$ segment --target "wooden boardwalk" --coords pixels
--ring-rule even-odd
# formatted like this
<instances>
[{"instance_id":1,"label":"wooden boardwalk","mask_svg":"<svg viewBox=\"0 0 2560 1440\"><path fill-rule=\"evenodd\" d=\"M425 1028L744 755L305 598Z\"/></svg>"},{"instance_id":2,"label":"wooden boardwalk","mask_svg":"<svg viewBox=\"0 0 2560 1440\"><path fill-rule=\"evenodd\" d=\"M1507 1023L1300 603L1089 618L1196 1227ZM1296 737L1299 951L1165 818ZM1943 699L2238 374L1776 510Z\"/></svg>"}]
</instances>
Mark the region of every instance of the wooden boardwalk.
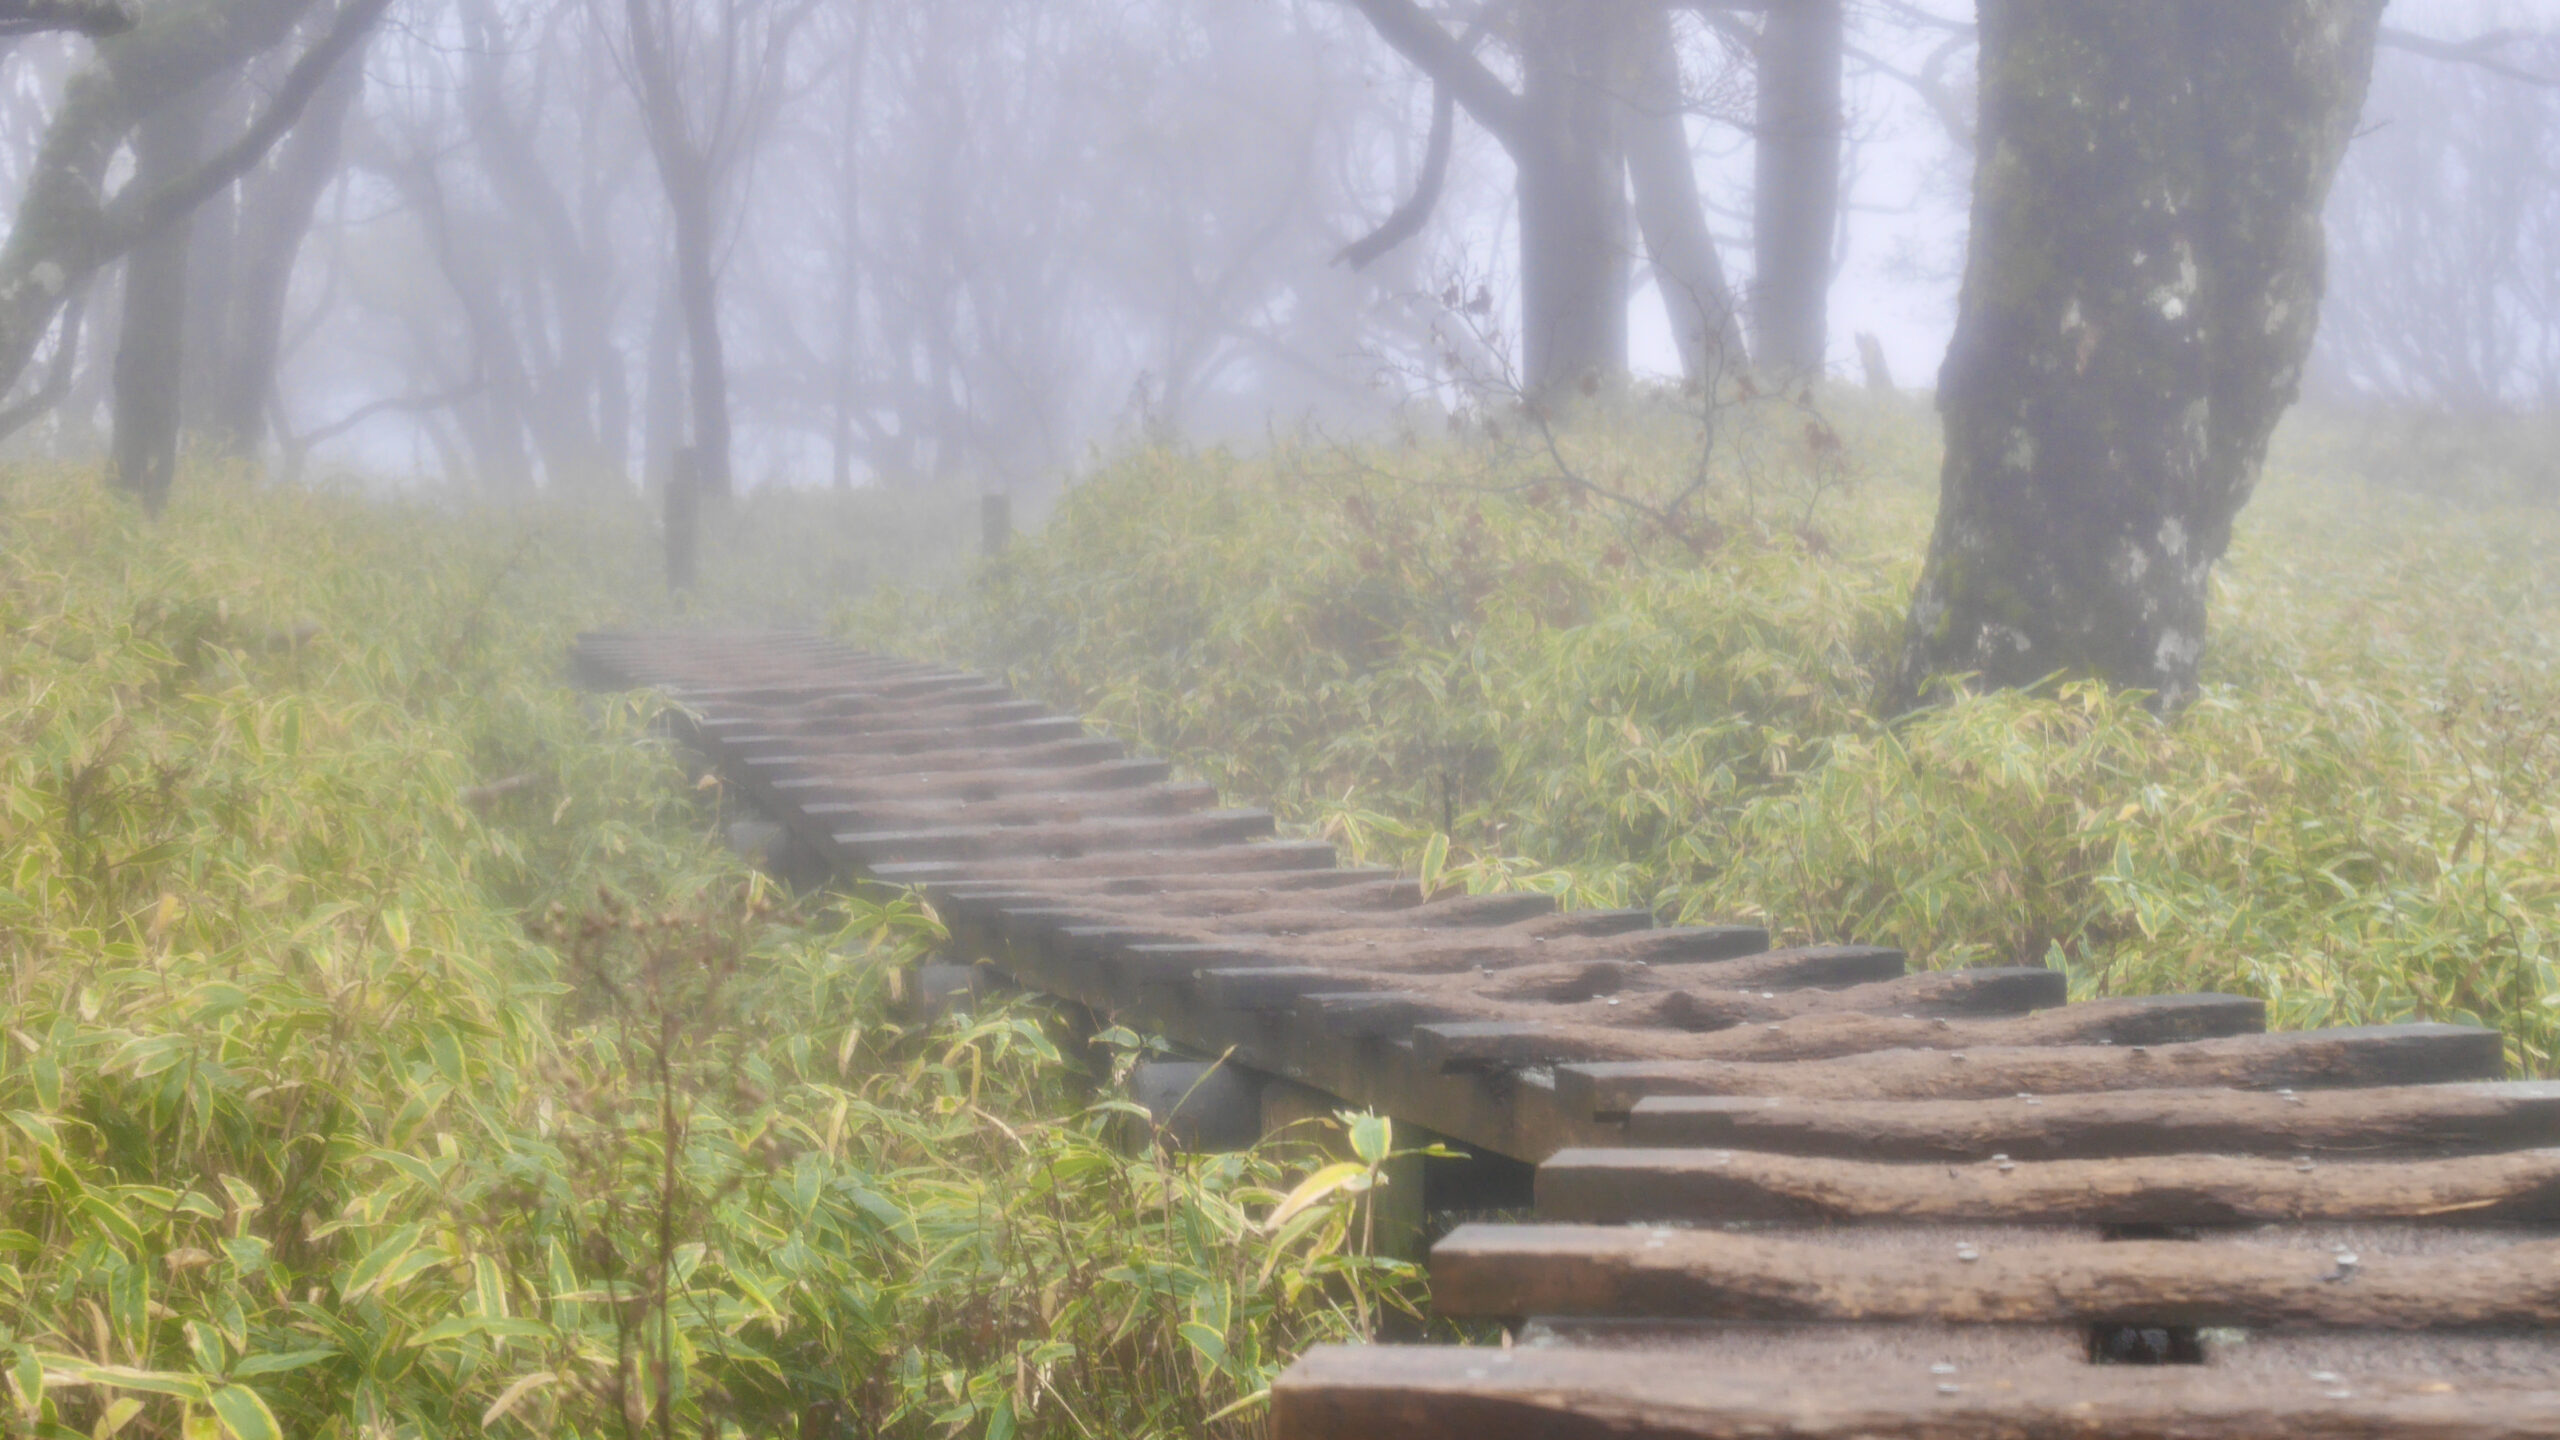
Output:
<instances>
[{"instance_id":1,"label":"wooden boardwalk","mask_svg":"<svg viewBox=\"0 0 2560 1440\"><path fill-rule=\"evenodd\" d=\"M785 633L680 633L582 636L574 660L589 686L662 688L680 701L679 732L816 867L924 892L951 926L954 954L1266 1078L1536 1165L1534 1224L1462 1224L1431 1250L1434 1301L1444 1313L1509 1321L1514 1345L1320 1347L1274 1387L1274 1434L1308 1437L2157 1436L2560 1437L2560 1083L2507 1082L2497 1033L2437 1024L2265 1033L2263 1006L2239 996L2187 995L2067 1003L2062 975L2034 967L1910 973L1896 949L1849 945L1774 949L1756 926L1659 927L1645 911L1559 911L1542 895L1431 896L1391 871L1340 866L1331 845L1279 838L1267 811L1220 809L1213 791L982 676Z\"/></svg>"}]
</instances>

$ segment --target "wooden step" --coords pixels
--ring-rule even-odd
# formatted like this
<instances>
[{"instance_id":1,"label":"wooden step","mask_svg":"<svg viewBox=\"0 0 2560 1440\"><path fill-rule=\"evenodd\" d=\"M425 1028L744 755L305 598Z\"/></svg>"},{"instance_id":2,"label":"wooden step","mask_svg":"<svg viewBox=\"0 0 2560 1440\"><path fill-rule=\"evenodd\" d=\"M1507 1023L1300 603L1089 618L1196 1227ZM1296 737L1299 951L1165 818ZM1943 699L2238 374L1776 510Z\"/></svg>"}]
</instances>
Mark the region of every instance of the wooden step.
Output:
<instances>
[{"instance_id":1,"label":"wooden step","mask_svg":"<svg viewBox=\"0 0 2560 1440\"><path fill-rule=\"evenodd\" d=\"M1881 1163L1727 1150L1588 1148L1563 1150L1540 1166L1535 1184L1540 1218L1589 1223L1652 1221L1956 1221L1997 1217L2013 1223L2209 1225L2360 1219L2455 1223L2560 1222L2560 1148L2445 1157L2424 1164L2203 1155L2148 1156L2132 1159L2024 1161L2002 1159L1963 1165Z\"/></svg>"},{"instance_id":2,"label":"wooden step","mask_svg":"<svg viewBox=\"0 0 2560 1440\"><path fill-rule=\"evenodd\" d=\"M2382 1158L2560 1146L2560 1082L2526 1081L2330 1090L2145 1090L1956 1101L1815 1100L1795 1097L1655 1096L1634 1103L1626 1134L1633 1144L1739 1148L1779 1153L1893 1161L1973 1161L2004 1153L2018 1160L2193 1153Z\"/></svg>"},{"instance_id":3,"label":"wooden step","mask_svg":"<svg viewBox=\"0 0 2560 1440\"><path fill-rule=\"evenodd\" d=\"M1896 1249L1711 1230L1615 1226L1467 1224L1437 1243L1430 1255L1433 1304L1443 1315L1503 1317L1566 1315L1769 1321L2214 1327L2310 1326L2439 1330L2560 1326L2560 1240L2482 1230L2483 1242L2459 1254L2417 1247L2400 1255L2335 1250L2304 1234L2293 1246L2164 1240L2041 1241L2031 1234L1978 1237L1957 1226L1902 1232Z\"/></svg>"}]
</instances>

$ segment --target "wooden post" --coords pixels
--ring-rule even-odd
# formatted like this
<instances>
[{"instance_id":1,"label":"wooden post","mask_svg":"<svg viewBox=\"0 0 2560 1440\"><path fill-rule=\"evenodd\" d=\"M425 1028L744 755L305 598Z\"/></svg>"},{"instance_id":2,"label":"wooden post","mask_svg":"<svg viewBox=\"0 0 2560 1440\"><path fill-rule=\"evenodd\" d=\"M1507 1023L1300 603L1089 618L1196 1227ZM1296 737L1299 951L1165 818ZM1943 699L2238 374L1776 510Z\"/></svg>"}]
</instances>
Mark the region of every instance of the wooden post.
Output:
<instances>
[{"instance_id":1,"label":"wooden post","mask_svg":"<svg viewBox=\"0 0 2560 1440\"><path fill-rule=\"evenodd\" d=\"M694 590L697 576L700 494L697 452L691 447L681 447L675 452L665 494L666 575L670 592L687 595Z\"/></svg>"},{"instance_id":2,"label":"wooden post","mask_svg":"<svg viewBox=\"0 0 2560 1440\"><path fill-rule=\"evenodd\" d=\"M1875 392L1893 392L1896 388L1890 369L1878 338L1870 332L1859 332L1855 338L1857 349L1862 363L1867 387Z\"/></svg>"},{"instance_id":3,"label":"wooden post","mask_svg":"<svg viewBox=\"0 0 2560 1440\"><path fill-rule=\"evenodd\" d=\"M981 531L982 555L991 558L1000 555L1009 547L1012 531L1009 495L987 494L981 498Z\"/></svg>"}]
</instances>

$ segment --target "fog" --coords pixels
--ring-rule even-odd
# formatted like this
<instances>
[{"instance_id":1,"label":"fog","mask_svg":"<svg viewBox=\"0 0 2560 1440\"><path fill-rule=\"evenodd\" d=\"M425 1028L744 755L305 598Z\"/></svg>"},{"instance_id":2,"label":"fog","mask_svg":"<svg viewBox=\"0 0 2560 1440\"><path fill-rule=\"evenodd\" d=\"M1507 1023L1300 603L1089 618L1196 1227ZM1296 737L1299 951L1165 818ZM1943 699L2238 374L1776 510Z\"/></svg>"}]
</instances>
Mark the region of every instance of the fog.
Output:
<instances>
[{"instance_id":1,"label":"fog","mask_svg":"<svg viewBox=\"0 0 2560 1440\"><path fill-rule=\"evenodd\" d=\"M172 265L130 258L74 278L0 410L16 454L89 457L110 445L120 353L179 355L178 405L187 445L228 448L283 478L448 485L491 497L646 485L665 478L680 447L728 451L736 485L924 485L1027 494L1072 474L1097 445L1146 432L1238 442L1305 424L1354 433L1471 386L1518 389L1536 350L1523 309L1519 169L1468 103L1453 105L1443 184L1412 234L1356 268L1341 253L1415 199L1434 123L1433 81L1346 0L399 0L256 163L192 213ZM2560 394L2560 186L2560 1L2402 0L2331 206L2331 296L2308 384L2315 395L2468 411L2548 408ZM1970 196L1971 6L1860 0L1847 6L1827 279L1810 297L1828 374L1866 384L1860 333L1903 388L1932 386L1953 323ZM1765 362L1771 319L1760 303L1765 183L1762 5L1672 7L1684 139L1724 295L1658 282L1648 236L1624 225L1625 363L1638 380L1682 375L1677 295L1740 314ZM165 101L163 143L209 154L258 116L336 13L329 4L223 0L277 17L278 40ZM36 32L0 56L0 185L21 228L49 133L98 41ZM1523 79L1503 6L1449 6L1439 20L1503 86ZM148 122L107 163L108 187L131 183L148 161ZM128 321L132 293L178 297L179 326Z\"/></svg>"}]
</instances>

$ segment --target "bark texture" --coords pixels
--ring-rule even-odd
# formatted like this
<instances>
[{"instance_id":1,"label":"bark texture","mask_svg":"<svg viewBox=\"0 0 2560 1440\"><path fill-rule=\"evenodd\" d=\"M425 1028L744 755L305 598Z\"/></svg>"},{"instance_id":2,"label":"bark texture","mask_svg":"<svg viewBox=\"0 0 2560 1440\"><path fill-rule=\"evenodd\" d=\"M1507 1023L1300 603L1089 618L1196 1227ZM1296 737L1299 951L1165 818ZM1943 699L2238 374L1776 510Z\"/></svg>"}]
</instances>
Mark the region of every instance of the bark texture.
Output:
<instances>
[{"instance_id":1,"label":"bark texture","mask_svg":"<svg viewBox=\"0 0 2560 1440\"><path fill-rule=\"evenodd\" d=\"M1913 601L1905 657L1887 704L1902 709L1963 673L1991 686L2021 686L2061 672L2151 691L2170 709L2194 695L2205 639L2209 579L2261 469L2271 428L2296 395L2323 288L2322 204L2367 87L2382 0L2163 0L2139 5L1983 0L1980 146L1967 274L1939 394L1947 434L1941 505L1927 565Z\"/></svg>"}]
</instances>

